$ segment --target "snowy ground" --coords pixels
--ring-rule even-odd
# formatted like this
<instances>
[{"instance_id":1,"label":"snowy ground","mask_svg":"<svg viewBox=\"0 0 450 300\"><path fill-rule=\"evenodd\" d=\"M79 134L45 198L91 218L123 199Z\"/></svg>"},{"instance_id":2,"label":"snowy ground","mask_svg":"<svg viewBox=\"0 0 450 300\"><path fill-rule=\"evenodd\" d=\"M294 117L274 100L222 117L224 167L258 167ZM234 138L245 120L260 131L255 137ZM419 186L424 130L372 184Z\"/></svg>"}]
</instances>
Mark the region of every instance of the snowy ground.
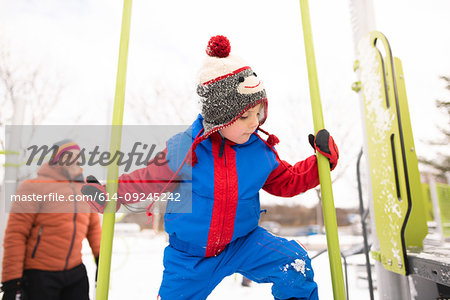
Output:
<instances>
[{"instance_id":1,"label":"snowy ground","mask_svg":"<svg viewBox=\"0 0 450 300\"><path fill-rule=\"evenodd\" d=\"M129 224L116 224L116 229L112 260L109 299L156 299L163 270L162 260L163 256L163 250L167 244L166 237L162 234L156 235L151 231L138 231ZM208 300L236 299L252 299L265 300L274 299L271 295L271 284L260 284L252 283L251 287L241 287L242 275L236 274L224 279L208 298ZM350 265L348 269L349 299L369 299L369 294L366 280L358 279L358 275L366 275L364 267L357 267L355 264L364 262L364 256L359 255L346 259ZM333 299L328 257L324 254L311 261L315 272L315 279L319 286L319 295L321 299ZM88 245L86 241L83 247L83 260L87 268L91 283L91 299L95 299L94 282L95 265ZM298 239L308 247L319 248L326 244L324 235ZM353 237L341 236L341 249L349 247L352 242L358 243L361 239ZM310 256L314 255L315 251L310 251Z\"/></svg>"}]
</instances>

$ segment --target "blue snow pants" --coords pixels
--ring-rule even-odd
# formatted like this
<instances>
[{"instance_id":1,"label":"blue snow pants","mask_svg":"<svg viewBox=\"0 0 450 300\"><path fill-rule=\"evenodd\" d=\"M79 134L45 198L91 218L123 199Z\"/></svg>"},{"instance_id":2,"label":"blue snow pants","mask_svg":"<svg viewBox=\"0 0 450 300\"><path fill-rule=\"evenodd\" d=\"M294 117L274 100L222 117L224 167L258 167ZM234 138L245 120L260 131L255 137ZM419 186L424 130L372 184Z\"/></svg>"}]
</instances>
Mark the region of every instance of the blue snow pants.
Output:
<instances>
[{"instance_id":1,"label":"blue snow pants","mask_svg":"<svg viewBox=\"0 0 450 300\"><path fill-rule=\"evenodd\" d=\"M311 266L311 261L303 247L294 241L290 241L273 235L261 227L258 227L246 236L237 239L228 245L222 253L214 257L200 257L175 249L170 245L166 247L164 255L164 269L162 282L159 293L162 300L180 300L184 299L195 300L205 299L220 282L227 276L238 273L258 283L273 283L272 292L275 299L318 299L317 285L313 279L314 273Z\"/></svg>"}]
</instances>

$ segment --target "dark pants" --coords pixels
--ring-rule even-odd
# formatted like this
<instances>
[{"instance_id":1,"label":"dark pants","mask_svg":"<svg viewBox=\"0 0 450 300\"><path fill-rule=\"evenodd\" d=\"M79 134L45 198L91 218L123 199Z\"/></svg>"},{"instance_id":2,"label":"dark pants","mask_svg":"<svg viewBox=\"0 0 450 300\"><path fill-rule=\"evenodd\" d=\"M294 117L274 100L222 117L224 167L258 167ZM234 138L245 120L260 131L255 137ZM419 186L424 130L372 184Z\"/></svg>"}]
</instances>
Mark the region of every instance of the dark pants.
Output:
<instances>
[{"instance_id":1,"label":"dark pants","mask_svg":"<svg viewBox=\"0 0 450 300\"><path fill-rule=\"evenodd\" d=\"M69 270L61 271L24 270L24 277L26 282L25 293L28 300L89 300L89 284L86 269L83 263L81 265Z\"/></svg>"}]
</instances>

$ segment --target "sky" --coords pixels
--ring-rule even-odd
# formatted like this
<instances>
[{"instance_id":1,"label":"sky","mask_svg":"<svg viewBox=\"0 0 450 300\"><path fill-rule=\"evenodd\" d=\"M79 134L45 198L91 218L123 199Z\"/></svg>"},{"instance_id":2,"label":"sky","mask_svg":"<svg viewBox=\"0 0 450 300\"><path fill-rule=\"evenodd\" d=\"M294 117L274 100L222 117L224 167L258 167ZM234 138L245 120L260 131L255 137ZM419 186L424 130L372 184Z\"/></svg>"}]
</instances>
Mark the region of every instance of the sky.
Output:
<instances>
[{"instance_id":1,"label":"sky","mask_svg":"<svg viewBox=\"0 0 450 300\"><path fill-rule=\"evenodd\" d=\"M306 136L314 131L313 126L299 5L298 1L241 0L220 1L154 1L134 0L133 4L128 63L127 88L124 124L190 124L199 111L195 90L197 72L205 56L204 47L211 36L221 34L230 38L232 53L245 59L263 81L269 98L269 116L264 128L279 137L281 142L277 149L283 158L293 163L312 154ZM65 87L57 104L48 107L48 114L43 124L68 124L101 125L110 124L116 77L122 8L123 2L100 0L0 0L0 42L11 49L12 61L18 65L41 68L53 85ZM375 27L387 36L394 54L402 60L413 130L418 155L433 157L428 141L439 136L437 126L445 127L447 121L434 106L435 99L449 99L440 75L450 76L450 2L445 0L407 1L374 0ZM350 89L357 79L352 67L355 57L349 3L345 1L319 0L310 2L313 37L325 125L333 135L341 151L341 171L336 170L334 176L339 178L334 186L336 207L357 206L357 197L354 173L357 154L362 144L362 135L358 95ZM312 191L299 200L303 204L314 204L316 195ZM27 117L23 123L29 124Z\"/></svg>"}]
</instances>

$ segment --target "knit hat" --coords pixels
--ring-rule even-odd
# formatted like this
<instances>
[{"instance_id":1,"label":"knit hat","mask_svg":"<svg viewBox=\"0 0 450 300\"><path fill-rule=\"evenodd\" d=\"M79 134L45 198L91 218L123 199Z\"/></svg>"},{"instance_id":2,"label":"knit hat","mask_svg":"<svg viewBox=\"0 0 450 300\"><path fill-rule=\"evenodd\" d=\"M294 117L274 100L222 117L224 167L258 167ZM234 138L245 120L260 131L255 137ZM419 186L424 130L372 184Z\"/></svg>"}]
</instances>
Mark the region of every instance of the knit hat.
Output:
<instances>
[{"instance_id":1,"label":"knit hat","mask_svg":"<svg viewBox=\"0 0 450 300\"><path fill-rule=\"evenodd\" d=\"M199 83L197 87L197 92L200 97L201 107L201 113L204 119L203 124L204 129L203 138L207 138L210 134L230 125L238 119L249 109L260 103L263 103L260 114L260 125L263 124L267 116L267 99L265 90L262 82L247 64L240 58L236 56L230 55L231 46L228 39L224 36L219 35L211 38L208 43L206 50L208 56L205 61L199 72Z\"/></svg>"},{"instance_id":2,"label":"knit hat","mask_svg":"<svg viewBox=\"0 0 450 300\"><path fill-rule=\"evenodd\" d=\"M259 113L259 125L263 124L267 117L267 99L265 90L262 82L247 64L240 58L236 56L230 55L231 46L228 39L224 36L219 35L211 38L208 43L206 50L208 56L205 61L199 72L199 82L197 88L197 92L200 97L201 107L201 113L203 117L203 128L195 138L188 154L185 159L193 167L198 160L195 151L196 147L210 135L232 124L242 116L246 111L260 103L263 104ZM268 135L267 141L262 140L271 147L280 142L275 135L269 134L258 126L258 130ZM260 138L258 134L254 133Z\"/></svg>"},{"instance_id":3,"label":"knit hat","mask_svg":"<svg viewBox=\"0 0 450 300\"><path fill-rule=\"evenodd\" d=\"M52 146L52 148L57 150L53 152L53 154L51 160L51 164L56 164L61 155L65 152L73 149L80 150L80 148L78 144L73 141L69 139L65 139L56 143Z\"/></svg>"}]
</instances>

